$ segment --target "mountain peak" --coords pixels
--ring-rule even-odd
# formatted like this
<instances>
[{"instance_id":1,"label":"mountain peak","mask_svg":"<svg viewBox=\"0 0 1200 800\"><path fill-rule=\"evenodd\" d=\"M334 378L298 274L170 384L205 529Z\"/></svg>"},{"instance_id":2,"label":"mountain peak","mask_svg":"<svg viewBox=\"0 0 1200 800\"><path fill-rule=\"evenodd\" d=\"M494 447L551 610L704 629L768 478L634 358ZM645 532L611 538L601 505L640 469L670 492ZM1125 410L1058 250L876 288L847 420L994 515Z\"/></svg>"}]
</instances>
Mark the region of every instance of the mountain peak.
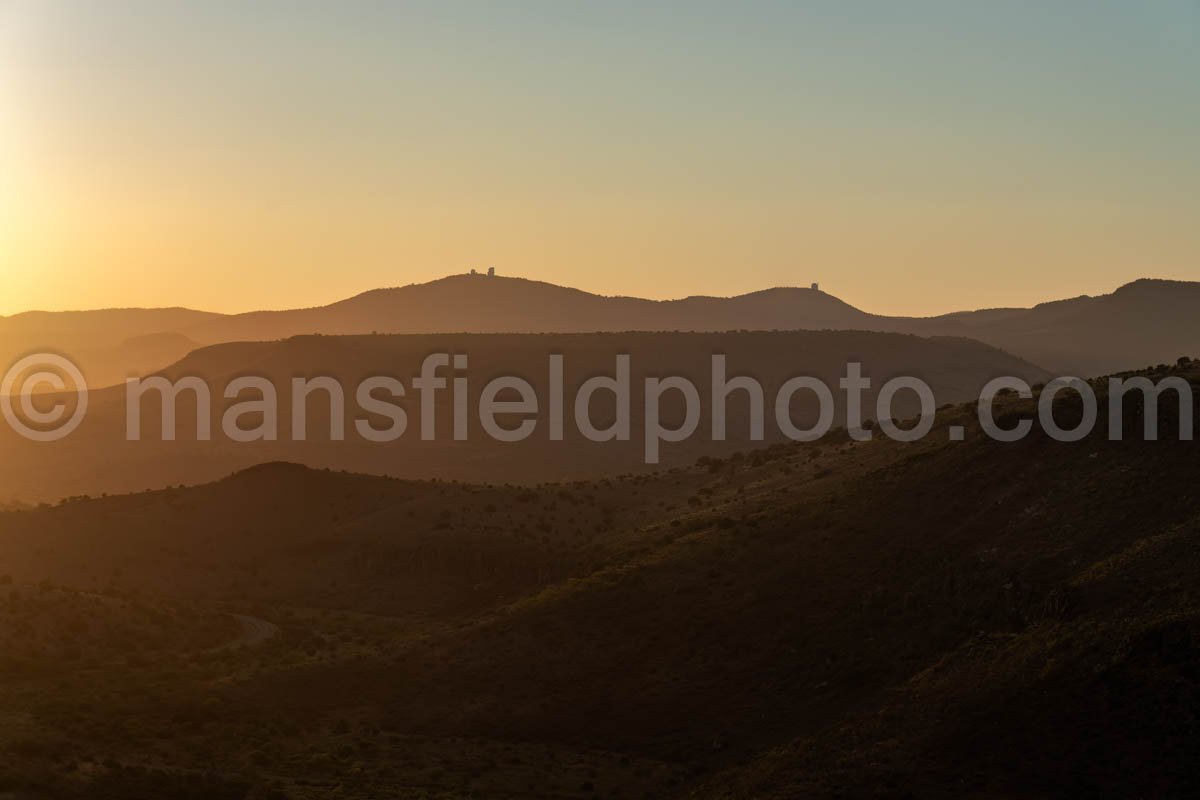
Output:
<instances>
[{"instance_id":1,"label":"mountain peak","mask_svg":"<svg viewBox=\"0 0 1200 800\"><path fill-rule=\"evenodd\" d=\"M1173 292L1181 290L1194 291L1199 284L1192 282L1166 279L1142 278L1123 285L1113 292L1114 295L1122 295L1169 292Z\"/></svg>"}]
</instances>

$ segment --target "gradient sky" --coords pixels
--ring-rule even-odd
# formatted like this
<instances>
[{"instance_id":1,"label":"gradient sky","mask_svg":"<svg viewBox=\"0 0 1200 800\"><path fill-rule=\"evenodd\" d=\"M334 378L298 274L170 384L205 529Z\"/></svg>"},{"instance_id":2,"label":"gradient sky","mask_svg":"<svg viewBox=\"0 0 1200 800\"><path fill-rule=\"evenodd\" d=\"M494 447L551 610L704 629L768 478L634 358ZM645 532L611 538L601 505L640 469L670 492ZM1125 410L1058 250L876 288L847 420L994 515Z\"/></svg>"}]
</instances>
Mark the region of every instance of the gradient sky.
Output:
<instances>
[{"instance_id":1,"label":"gradient sky","mask_svg":"<svg viewBox=\"0 0 1200 800\"><path fill-rule=\"evenodd\" d=\"M870 312L920 314L1104 292L1140 276L1200 279L1200 0L1010 2L958 0L758 3L534 2L160 2L0 0L0 312L122 305L181 305L224 311L320 304L371 288L407 284L479 266L596 291L657 297L732 293L812 282Z\"/></svg>"}]
</instances>

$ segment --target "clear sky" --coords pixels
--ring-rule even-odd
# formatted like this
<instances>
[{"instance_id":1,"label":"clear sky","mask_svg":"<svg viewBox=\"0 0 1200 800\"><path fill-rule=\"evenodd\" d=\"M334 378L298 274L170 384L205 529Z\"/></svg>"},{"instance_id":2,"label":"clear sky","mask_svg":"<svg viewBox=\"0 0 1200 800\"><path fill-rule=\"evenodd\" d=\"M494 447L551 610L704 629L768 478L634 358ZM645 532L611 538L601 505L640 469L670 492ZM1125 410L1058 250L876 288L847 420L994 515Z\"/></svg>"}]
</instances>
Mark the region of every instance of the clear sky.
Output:
<instances>
[{"instance_id":1,"label":"clear sky","mask_svg":"<svg viewBox=\"0 0 1200 800\"><path fill-rule=\"evenodd\" d=\"M177 304L224 311L319 304L379 286L400 285L482 267L605 293L658 297L731 293L814 282L861 308L882 313L928 313L1103 292L1140 276L1200 279L1200 1L843 0L757 3L699 2L227 2L0 0L0 315L30 309Z\"/></svg>"}]
</instances>

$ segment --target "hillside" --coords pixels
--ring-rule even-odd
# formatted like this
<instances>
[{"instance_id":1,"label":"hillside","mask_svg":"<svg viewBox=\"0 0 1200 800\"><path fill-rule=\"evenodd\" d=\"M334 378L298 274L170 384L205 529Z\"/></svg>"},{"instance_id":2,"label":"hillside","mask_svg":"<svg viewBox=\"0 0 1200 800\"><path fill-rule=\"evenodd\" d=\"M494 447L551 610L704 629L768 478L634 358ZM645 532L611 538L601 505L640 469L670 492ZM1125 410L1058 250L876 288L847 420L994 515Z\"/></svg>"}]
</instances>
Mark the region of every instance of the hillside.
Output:
<instances>
[{"instance_id":1,"label":"hillside","mask_svg":"<svg viewBox=\"0 0 1200 800\"><path fill-rule=\"evenodd\" d=\"M875 386L865 397L871 410L880 385L892 377L909 374L928 381L939 404L967 401L995 376L1016 375L1036 384L1049 376L1038 368L978 342L959 338L922 338L910 335L829 331L825 332L377 336L301 337L278 342L224 344L202 349L163 372L169 377L198 376L210 386L212 442L196 442L196 396L184 393L178 404L178 442L161 441L161 402L153 395L143 404L142 441L126 441L127 406L124 386L92 393L85 423L68 439L52 444L26 441L0 424L0 449L11 456L0 463L0 498L32 501L84 494L117 493L210 481L256 463L275 460L400 477L527 483L645 471L644 377L685 375L702 391L698 434L662 450L663 465L690 464L703 455L724 455L750 446L747 395L736 392L727 403L728 442L712 442L709 392L712 354L726 354L729 376L755 376L764 387L765 443L782 439L774 420L774 398L782 382L797 375L816 376L835 389L849 361L859 361ZM370 443L358 435L355 422L366 416L356 401L356 387L364 378L389 374L410 387L428 353L468 354L468 428L465 442L454 439L452 393L446 389L435 393L435 436L431 442L419 438L420 400L415 391L400 401L410 418L408 432L394 443ZM594 443L579 436L570 404L566 410L565 442L552 442L548 434L549 355L564 356L564 397L573 399L580 384L594 376L614 374L618 353L631 356L630 440ZM477 418L478 392L496 376L519 376L531 382L539 399L538 428L525 442L501 443L484 433ZM222 435L222 416L233 401L222 398L230 379L250 374L268 378L278 390L279 440L235 444ZM310 400L306 441L292 441L293 377L337 377L347 398L341 419L347 441L331 441L330 403L323 393ZM812 394L800 393L791 410L797 424L811 425L818 412ZM662 400L662 421L673 426L682 418L681 400L673 393ZM601 394L592 413L598 426L614 418L613 396ZM919 410L916 397L907 391L896 397L895 416L905 418ZM844 417L844 403L837 402L835 425Z\"/></svg>"},{"instance_id":2,"label":"hillside","mask_svg":"<svg viewBox=\"0 0 1200 800\"><path fill-rule=\"evenodd\" d=\"M0 365L5 370L19 359L33 353L48 352L66 355L81 368L91 387L95 388L120 384L130 375L144 375L180 359L200 345L180 332L218 315L179 309L148 310L125 309L115 310L67 312L32 312L0 318Z\"/></svg>"},{"instance_id":3,"label":"hillside","mask_svg":"<svg viewBox=\"0 0 1200 800\"><path fill-rule=\"evenodd\" d=\"M279 626L278 636L234 650L196 643L152 659L129 658L116 670L5 672L0 744L4 785L36 797L375 798L672 797L676 798L1185 796L1196 783L1200 568L1195 443L1172 441L1180 420L1168 404L1159 413L1163 442L1138 441L1144 410L1128 406L1125 442L1098 436L1064 445L1036 432L1015 445L982 438L971 405L944 409L934 434L913 446L884 441L788 445L660 473L526 487L399 481L267 464L209 485L0 514L0 571L17 583L241 615ZM1002 400L997 416L1006 427L1035 413L1033 401ZM1065 397L1055 408L1061 425L1079 419L1078 405ZM966 442L946 441L951 424L967 426Z\"/></svg>"},{"instance_id":4,"label":"hillside","mask_svg":"<svg viewBox=\"0 0 1200 800\"><path fill-rule=\"evenodd\" d=\"M153 333L174 335L199 346L239 341L269 341L311 334L336 335L458 333L578 333L635 331L858 330L975 338L1059 374L1097 375L1170 361L1185 353L1200 351L1200 318L1193 312L1200 300L1200 283L1141 280L1119 288L1114 294L1045 303L1032 308L970 311L930 318L890 317L866 313L823 291L799 288L775 288L730 298L698 297L662 301L604 296L521 278L456 275L427 283L377 290L319 308L222 315L177 310L35 313L0 319L0 364L37 350L63 352L77 359L94 388L121 382L128 374L144 374L168 365L184 355L179 348L154 355L136 348L136 339Z\"/></svg>"},{"instance_id":5,"label":"hillside","mask_svg":"<svg viewBox=\"0 0 1200 800\"><path fill-rule=\"evenodd\" d=\"M1121 287L1111 294L1041 304L1031 309L971 312L921 321L914 331L935 331L948 334L957 328L959 333L1016 353L1056 373L1095 376L1151 364L1167 363L1200 349L1200 316L1193 310L1200 306L1200 283L1156 280L1140 280Z\"/></svg>"}]
</instances>

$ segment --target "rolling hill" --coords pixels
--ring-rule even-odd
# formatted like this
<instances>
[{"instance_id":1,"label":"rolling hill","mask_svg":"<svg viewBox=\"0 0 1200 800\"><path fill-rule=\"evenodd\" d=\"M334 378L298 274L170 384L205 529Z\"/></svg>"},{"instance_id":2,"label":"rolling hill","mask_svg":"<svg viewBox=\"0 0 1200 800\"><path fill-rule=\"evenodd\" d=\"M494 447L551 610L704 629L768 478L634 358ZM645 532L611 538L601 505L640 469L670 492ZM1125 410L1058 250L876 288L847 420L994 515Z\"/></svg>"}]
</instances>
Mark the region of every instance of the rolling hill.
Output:
<instances>
[{"instance_id":1,"label":"rolling hill","mask_svg":"<svg viewBox=\"0 0 1200 800\"><path fill-rule=\"evenodd\" d=\"M646 471L643 382L647 376L685 376L700 390L701 408L696 435L662 449L662 464L675 466L749 447L749 399L736 391L727 402L728 441L713 441L709 392L712 354L726 355L728 376L751 375L764 386L764 445L783 438L775 421L774 400L782 382L800 374L820 378L835 391L849 361L859 361L875 385L865 396L870 419L879 387L893 376L915 376L929 383L939 404L970 400L992 378L1009 374L1037 384L1050 376L1033 365L970 339L840 331L795 332L341 336L308 336L273 342L230 343L200 349L162 373L172 380L191 375L204 379L211 395L211 441L196 441L196 396L185 391L178 402L178 440L162 441L162 402L153 393L142 404L141 441L126 441L128 403L124 386L92 392L86 421L70 438L53 443L27 441L0 424L0 448L10 457L0 462L0 498L31 501L205 482L264 461L287 460L314 466L401 477L532 483ZM629 441L590 442L582 437L574 423L573 401L579 386L592 377L615 374L617 355L629 354L631 369ZM535 432L523 442L498 442L481 430L477 413L479 394L486 382L503 375L528 379L540 401ZM269 379L277 391L280 422L277 441L233 442L222 433L222 416L234 402L222 396L231 379L249 374ZM469 355L468 370L452 373L468 379L466 439L458 440L452 431L453 393L447 388L434 394L434 439L420 438L421 401L410 382L431 352ZM366 377L393 375L410 389L398 402L410 416L407 433L393 443L372 443L357 434L357 421L385 424L359 407L356 388ZM318 391L308 403L307 440L292 437L293 378L334 377L344 389L345 406L339 417L346 441L331 441L331 401ZM560 353L564 364L564 441L551 441L549 433L549 358ZM790 408L795 424L810 426L818 414L813 395L801 391ZM661 421L672 428L683 419L682 401L677 393L667 393L661 404ZM612 394L600 393L591 416L602 427L616 415ZM920 408L915 394L897 394L892 414L900 420L915 415ZM834 424L843 424L845 402L836 402Z\"/></svg>"},{"instance_id":2,"label":"rolling hill","mask_svg":"<svg viewBox=\"0 0 1200 800\"><path fill-rule=\"evenodd\" d=\"M524 487L383 479L269 463L211 484L0 513L0 634L48 614L69 614L87 628L101 623L62 603L72 592L119 599L141 623L121 622L122 606L103 609L111 630L147 630L149 659L134 645L101 649L78 669L63 669L57 649L23 648L20 664L3 662L0 781L17 797L402 798L656 797L667 798L1185 796L1196 783L1200 572L1195 443L1177 441L1178 410L1159 408L1162 442L1139 441L1145 408L1130 404L1124 442L1097 435L1066 445L1037 432L1013 445L981 437L972 405L943 409L934 434L919 443L829 441L776 447L652 474ZM216 611L270 621L280 634L256 646L215 647ZM1005 426L1035 415L1035 402L1009 398L996 411ZM1054 409L1061 425L1080 419L1079 404L1064 396ZM948 442L948 425L966 426L966 442ZM1178 373L1200 386L1194 365ZM177 625L174 650L160 645Z\"/></svg>"}]
</instances>

